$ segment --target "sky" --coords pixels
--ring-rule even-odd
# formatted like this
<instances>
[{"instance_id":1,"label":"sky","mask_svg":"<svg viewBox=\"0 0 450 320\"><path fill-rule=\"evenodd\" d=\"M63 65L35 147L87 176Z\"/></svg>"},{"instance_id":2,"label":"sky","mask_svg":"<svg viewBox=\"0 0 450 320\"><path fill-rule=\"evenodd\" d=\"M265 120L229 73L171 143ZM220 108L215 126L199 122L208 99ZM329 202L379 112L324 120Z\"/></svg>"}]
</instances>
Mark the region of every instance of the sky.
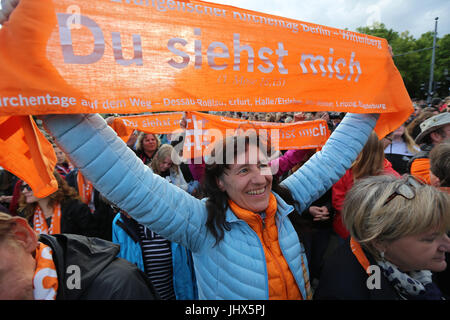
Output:
<instances>
[{"instance_id":1,"label":"sky","mask_svg":"<svg viewBox=\"0 0 450 320\"><path fill-rule=\"evenodd\" d=\"M435 18L438 17L438 38L450 33L450 0L315 0L311 1L299 0L209 0L208 2L218 3L280 16L293 19L341 29L347 28L352 31L361 26L370 26L375 21L384 23L386 27L400 33L407 31L417 39L422 34L429 31L434 32L435 24Z\"/></svg>"}]
</instances>

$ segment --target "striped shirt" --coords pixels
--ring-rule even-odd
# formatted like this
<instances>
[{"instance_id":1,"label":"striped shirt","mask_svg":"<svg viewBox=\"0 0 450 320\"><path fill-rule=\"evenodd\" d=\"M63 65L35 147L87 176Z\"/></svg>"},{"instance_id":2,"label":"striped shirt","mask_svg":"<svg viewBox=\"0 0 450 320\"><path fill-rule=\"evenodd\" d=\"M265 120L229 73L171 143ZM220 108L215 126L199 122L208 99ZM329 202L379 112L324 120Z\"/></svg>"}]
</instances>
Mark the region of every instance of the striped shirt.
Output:
<instances>
[{"instance_id":1,"label":"striped shirt","mask_svg":"<svg viewBox=\"0 0 450 320\"><path fill-rule=\"evenodd\" d=\"M141 245L143 257L143 261L146 274L152 282L155 288L163 300L172 300L176 299L173 286L173 269L171 247L171 243L167 240L142 225L139 225L139 234L141 241Z\"/></svg>"}]
</instances>

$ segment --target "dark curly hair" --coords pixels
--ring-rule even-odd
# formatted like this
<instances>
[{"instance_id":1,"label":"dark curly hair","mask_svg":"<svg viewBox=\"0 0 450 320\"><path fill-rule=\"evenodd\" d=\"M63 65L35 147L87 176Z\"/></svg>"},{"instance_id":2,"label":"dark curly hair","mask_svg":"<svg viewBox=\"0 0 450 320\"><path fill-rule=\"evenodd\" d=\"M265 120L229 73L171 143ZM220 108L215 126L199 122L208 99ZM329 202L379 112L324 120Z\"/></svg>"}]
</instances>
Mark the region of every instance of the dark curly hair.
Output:
<instances>
[{"instance_id":1,"label":"dark curly hair","mask_svg":"<svg viewBox=\"0 0 450 320\"><path fill-rule=\"evenodd\" d=\"M226 169L230 169L230 165L225 161L228 159L235 159L239 152L243 152L239 148L240 145L245 145L245 151L248 150L249 145L253 144L259 147L263 154L270 155L272 151L270 147L270 142L265 141L258 135L237 135L228 137L217 143L211 154L211 160L206 161L205 174L203 181L203 189L207 198L206 203L206 207L208 215L206 225L209 230L216 240L216 246L224 237L224 232L230 230L230 226L226 219L226 212L228 208L228 202L229 198L226 192L222 191L217 184L217 179L221 178ZM272 190L280 196L288 204L293 205L296 203L289 189L283 187L279 184L279 180L274 174L272 182ZM305 220L294 210L289 217L300 237L302 230L309 230L309 222Z\"/></svg>"},{"instance_id":2,"label":"dark curly hair","mask_svg":"<svg viewBox=\"0 0 450 320\"><path fill-rule=\"evenodd\" d=\"M66 200L70 199L74 199L81 200L79 196L77 191L66 182L57 171L54 171L54 175L57 181L58 185L58 190L52 194L48 196L49 200L49 205L52 206L56 203L60 203ZM26 203L25 198L23 194L21 194L19 200L19 209L22 213L23 217L29 221L33 217L35 208L38 203Z\"/></svg>"}]
</instances>

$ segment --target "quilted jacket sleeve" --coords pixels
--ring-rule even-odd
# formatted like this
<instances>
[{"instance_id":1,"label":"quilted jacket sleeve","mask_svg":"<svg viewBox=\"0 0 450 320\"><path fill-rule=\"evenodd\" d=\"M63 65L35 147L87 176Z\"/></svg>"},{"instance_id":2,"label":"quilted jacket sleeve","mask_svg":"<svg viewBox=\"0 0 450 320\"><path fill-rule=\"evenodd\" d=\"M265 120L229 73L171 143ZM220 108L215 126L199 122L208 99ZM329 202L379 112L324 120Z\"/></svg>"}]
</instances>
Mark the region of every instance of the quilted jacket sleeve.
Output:
<instances>
[{"instance_id":1,"label":"quilted jacket sleeve","mask_svg":"<svg viewBox=\"0 0 450 320\"><path fill-rule=\"evenodd\" d=\"M328 140L324 147L312 157L298 170L292 175L281 183L290 190L294 198L299 204L296 206L297 212L302 212L309 207L311 203L320 197L340 179L351 165L364 146L378 119L378 115L372 114L347 114Z\"/></svg>"},{"instance_id":2,"label":"quilted jacket sleeve","mask_svg":"<svg viewBox=\"0 0 450 320\"><path fill-rule=\"evenodd\" d=\"M96 189L112 202L135 218L140 223L147 226L152 230L171 241L179 243L195 252L207 243L208 233L205 226L206 218L206 211L204 203L159 176L152 173L150 169L138 158L106 123L101 116L94 114L88 115L53 115L42 117L45 126L76 167L80 169L87 179L91 181Z\"/></svg>"}]
</instances>

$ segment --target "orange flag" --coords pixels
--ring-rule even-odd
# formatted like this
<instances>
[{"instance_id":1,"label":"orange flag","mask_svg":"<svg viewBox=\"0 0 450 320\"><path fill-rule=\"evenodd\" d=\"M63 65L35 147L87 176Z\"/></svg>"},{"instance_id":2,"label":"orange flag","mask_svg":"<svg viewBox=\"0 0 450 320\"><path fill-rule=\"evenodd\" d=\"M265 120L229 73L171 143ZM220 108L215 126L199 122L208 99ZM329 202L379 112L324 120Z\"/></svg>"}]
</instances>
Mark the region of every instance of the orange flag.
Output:
<instances>
[{"instance_id":1,"label":"orange flag","mask_svg":"<svg viewBox=\"0 0 450 320\"><path fill-rule=\"evenodd\" d=\"M324 120L305 121L292 123L278 123L259 121L250 121L196 112L187 112L186 117L187 125L183 150L183 157L187 159L190 158L200 158L206 155L211 151L215 141L218 141L227 135L242 134L248 134L249 130L261 136L261 138L269 143L276 150L301 149L314 149L322 147L326 142L330 134L326 121Z\"/></svg>"},{"instance_id":2,"label":"orange flag","mask_svg":"<svg viewBox=\"0 0 450 320\"><path fill-rule=\"evenodd\" d=\"M52 145L45 137L36 125L31 116L14 116L8 117L2 116L0 119L0 166L28 183L31 187L36 197L43 198L55 192L58 188L57 182L53 174L56 163L56 156Z\"/></svg>"},{"instance_id":3,"label":"orange flag","mask_svg":"<svg viewBox=\"0 0 450 320\"><path fill-rule=\"evenodd\" d=\"M244 111L263 112L286 111L332 111L382 114L375 129L380 137L398 128L414 110L400 74L394 64L385 39L239 8L194 0L163 0L153 1L131 0L22 0L0 32L0 115L48 114L53 113L135 113L169 111Z\"/></svg>"}]
</instances>

